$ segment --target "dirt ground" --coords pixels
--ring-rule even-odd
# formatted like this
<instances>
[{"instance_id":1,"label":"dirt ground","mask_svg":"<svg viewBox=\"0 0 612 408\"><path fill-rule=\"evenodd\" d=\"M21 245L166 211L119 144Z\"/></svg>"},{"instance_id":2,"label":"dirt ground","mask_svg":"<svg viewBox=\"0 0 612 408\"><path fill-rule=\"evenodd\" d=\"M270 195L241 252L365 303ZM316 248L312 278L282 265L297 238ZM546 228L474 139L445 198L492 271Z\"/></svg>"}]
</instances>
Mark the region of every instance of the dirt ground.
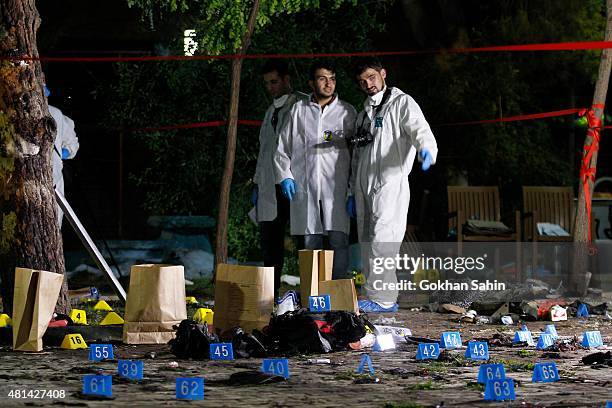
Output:
<instances>
[{"instance_id":1,"label":"dirt ground","mask_svg":"<svg viewBox=\"0 0 612 408\"><path fill-rule=\"evenodd\" d=\"M483 401L483 389L476 384L479 363L463 359L464 350L450 351L451 361L419 362L415 359L417 345L400 344L395 351L369 353L374 364L378 381L354 374L363 352L352 351L294 357L289 360L291 377L285 382L260 385L226 385L231 374L247 370L259 370L262 359L247 359L221 362L176 360L167 346L115 346L115 359L144 359L144 379L137 383L113 376L113 400L89 400L81 394L83 375L97 373L116 374L116 360L95 363L88 361L88 350L45 349L43 353L16 353L5 347L0 352L0 406L36 406L59 405L100 407L112 405L127 406L195 404L214 407L271 406L381 407L456 406L511 406L602 407L606 400L612 400L612 366L596 369L582 363L580 359L591 351L581 349L549 355L531 348L490 346L491 362L504 362L507 375L517 383L515 403L492 403ZM512 335L515 328L496 325L480 325L456 322L456 315L403 310L382 316L395 318L398 325L410 328L415 336L439 338L441 331L460 331L464 341L480 338L491 338L495 333L502 332ZM556 325L560 336L572 336L588 330L600 330L606 344L612 344L612 321L596 316L583 321L574 318ZM175 399L175 377L201 376L205 378L205 400L197 402L184 402ZM556 361L562 381L554 383L531 383L532 362ZM65 390L65 398L17 399L8 397L10 390L37 390ZM543 330L546 322L533 322L528 326L534 335ZM330 358L333 364L313 365L307 361L314 358ZM144 358L151 350L156 353L155 358ZM179 362L176 369L169 365L174 361ZM376 321L378 316L372 315L371 320Z\"/></svg>"}]
</instances>

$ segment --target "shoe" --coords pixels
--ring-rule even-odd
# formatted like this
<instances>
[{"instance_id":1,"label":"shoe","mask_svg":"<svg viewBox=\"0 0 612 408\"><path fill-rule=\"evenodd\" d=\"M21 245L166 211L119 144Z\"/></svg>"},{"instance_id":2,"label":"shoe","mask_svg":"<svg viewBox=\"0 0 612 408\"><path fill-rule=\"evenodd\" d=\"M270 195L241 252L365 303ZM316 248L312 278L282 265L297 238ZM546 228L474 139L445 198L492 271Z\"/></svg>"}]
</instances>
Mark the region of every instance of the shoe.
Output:
<instances>
[{"instance_id":1,"label":"shoe","mask_svg":"<svg viewBox=\"0 0 612 408\"><path fill-rule=\"evenodd\" d=\"M392 307L388 308L385 308L373 301L368 299L358 300L358 306L360 310L366 313L389 313L398 311L398 304L394 303Z\"/></svg>"},{"instance_id":2,"label":"shoe","mask_svg":"<svg viewBox=\"0 0 612 408\"><path fill-rule=\"evenodd\" d=\"M292 311L299 309L299 305L297 293L294 291L287 291L284 296L276 301L277 305L276 315L282 315L287 312Z\"/></svg>"}]
</instances>

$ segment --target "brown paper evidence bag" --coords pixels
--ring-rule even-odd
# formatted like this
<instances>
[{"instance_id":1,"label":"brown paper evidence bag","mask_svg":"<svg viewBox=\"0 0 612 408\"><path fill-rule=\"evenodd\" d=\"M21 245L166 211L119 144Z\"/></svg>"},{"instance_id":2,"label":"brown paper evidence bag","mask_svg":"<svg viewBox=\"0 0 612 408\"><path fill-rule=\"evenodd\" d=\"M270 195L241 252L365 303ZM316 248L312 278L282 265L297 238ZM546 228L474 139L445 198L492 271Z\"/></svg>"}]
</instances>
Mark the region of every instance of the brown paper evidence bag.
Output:
<instances>
[{"instance_id":1,"label":"brown paper evidence bag","mask_svg":"<svg viewBox=\"0 0 612 408\"><path fill-rule=\"evenodd\" d=\"M127 344L164 344L175 337L174 325L178 325L182 320L187 319L184 271L184 266L146 264L132 266L131 271L129 289L126 304L123 333L123 342Z\"/></svg>"},{"instance_id":2,"label":"brown paper evidence bag","mask_svg":"<svg viewBox=\"0 0 612 408\"><path fill-rule=\"evenodd\" d=\"M13 303L13 349L19 351L29 351L33 352L42 351L43 347L42 338L52 317L60 292L63 281L64 275L52 272L22 268L15 268L15 281Z\"/></svg>"},{"instance_id":3,"label":"brown paper evidence bag","mask_svg":"<svg viewBox=\"0 0 612 408\"><path fill-rule=\"evenodd\" d=\"M300 280L300 290L303 307L307 307L309 296L330 295L331 306L331 310L340 310L352 312L359 314L356 290L353 279L340 279L332 280L333 255L333 251L327 250L300 250L298 254L299 258Z\"/></svg>"},{"instance_id":4,"label":"brown paper evidence bag","mask_svg":"<svg viewBox=\"0 0 612 408\"><path fill-rule=\"evenodd\" d=\"M215 329L220 333L235 327L240 327L247 332L257 329L262 329L269 324L274 304L274 269L270 267L264 267L224 264L219 264L217 268L215 291ZM331 299L331 310L342 310L358 312L357 300L355 287L352 279L331 280L333 260L333 251L305 250L299 252L302 300L307 307L309 295L329 294Z\"/></svg>"}]
</instances>

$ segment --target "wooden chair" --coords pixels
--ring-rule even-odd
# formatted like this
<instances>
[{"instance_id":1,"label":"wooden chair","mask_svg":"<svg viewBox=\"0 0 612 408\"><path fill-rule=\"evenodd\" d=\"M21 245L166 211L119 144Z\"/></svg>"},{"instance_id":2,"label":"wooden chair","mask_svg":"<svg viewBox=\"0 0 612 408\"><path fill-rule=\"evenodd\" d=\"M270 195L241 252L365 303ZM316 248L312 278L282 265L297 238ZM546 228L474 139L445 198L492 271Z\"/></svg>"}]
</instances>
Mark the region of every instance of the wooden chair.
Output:
<instances>
[{"instance_id":1,"label":"wooden chair","mask_svg":"<svg viewBox=\"0 0 612 408\"><path fill-rule=\"evenodd\" d=\"M498 236L466 234L464 230L464 225L468 219L476 219L484 221L497 221L501 222L501 207L498 187L494 186L447 186L448 193L449 231L455 230L457 234L458 250L460 255L462 252L462 242L516 242L516 277L520 278L521 271L520 250L521 231L520 214L519 210L515 212L515 225L516 231L506 236ZM499 260L496 253L495 268L499 269Z\"/></svg>"},{"instance_id":2,"label":"wooden chair","mask_svg":"<svg viewBox=\"0 0 612 408\"><path fill-rule=\"evenodd\" d=\"M525 237L525 241L569 242L573 241L573 234L575 214L573 188L569 187L523 186L523 216ZM537 227L539 222L545 222L560 225L563 229L569 233L569 236L551 236L539 234Z\"/></svg>"},{"instance_id":3,"label":"wooden chair","mask_svg":"<svg viewBox=\"0 0 612 408\"><path fill-rule=\"evenodd\" d=\"M516 210L515 215L516 232L507 237L501 236L477 235L465 234L463 230L463 226L468 219L477 219L485 221L501 221L501 209L498 186L471 187L448 186L449 230L455 229L457 232L457 238L458 242L465 241L520 241L520 212Z\"/></svg>"},{"instance_id":4,"label":"wooden chair","mask_svg":"<svg viewBox=\"0 0 612 408\"><path fill-rule=\"evenodd\" d=\"M532 241L531 250L531 263L532 273L535 273L538 262L538 242L572 242L574 239L573 235L575 214L573 187L528 186L523 186L523 221L524 241ZM543 235L538 232L537 224L543 222L557 224L568 232L569 236L557 236Z\"/></svg>"}]
</instances>

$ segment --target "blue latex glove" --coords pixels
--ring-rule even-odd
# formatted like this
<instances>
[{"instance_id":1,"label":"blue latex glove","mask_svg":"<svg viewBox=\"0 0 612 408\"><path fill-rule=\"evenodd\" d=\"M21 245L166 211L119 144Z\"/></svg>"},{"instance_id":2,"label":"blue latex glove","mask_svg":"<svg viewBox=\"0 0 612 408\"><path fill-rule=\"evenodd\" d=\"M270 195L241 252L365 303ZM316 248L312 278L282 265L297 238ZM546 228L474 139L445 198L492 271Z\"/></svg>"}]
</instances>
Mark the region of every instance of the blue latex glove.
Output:
<instances>
[{"instance_id":1,"label":"blue latex glove","mask_svg":"<svg viewBox=\"0 0 612 408\"><path fill-rule=\"evenodd\" d=\"M45 97L49 98L48 97L52 94L51 93L47 87L45 83L43 86L43 88Z\"/></svg>"},{"instance_id":2,"label":"blue latex glove","mask_svg":"<svg viewBox=\"0 0 612 408\"><path fill-rule=\"evenodd\" d=\"M351 218L356 218L356 208L355 197L352 195L348 197L346 205L347 212Z\"/></svg>"},{"instance_id":3,"label":"blue latex glove","mask_svg":"<svg viewBox=\"0 0 612 408\"><path fill-rule=\"evenodd\" d=\"M258 196L258 185L255 185L253 188L251 197L251 201L253 205L253 206L257 206Z\"/></svg>"},{"instance_id":4,"label":"blue latex glove","mask_svg":"<svg viewBox=\"0 0 612 408\"><path fill-rule=\"evenodd\" d=\"M422 159L422 169L423 171L427 171L430 167L433 160L433 158L430 152L426 149L422 149L419 154L420 154L420 158Z\"/></svg>"},{"instance_id":5,"label":"blue latex glove","mask_svg":"<svg viewBox=\"0 0 612 408\"><path fill-rule=\"evenodd\" d=\"M62 160L65 160L69 158L70 154L68 150L69 149L63 148L62 149Z\"/></svg>"},{"instance_id":6,"label":"blue latex glove","mask_svg":"<svg viewBox=\"0 0 612 408\"><path fill-rule=\"evenodd\" d=\"M294 180L290 178L285 178L287 179L282 180L280 184L281 188L282 191L286 198L288 198L291 202L296 192L296 185Z\"/></svg>"}]
</instances>

